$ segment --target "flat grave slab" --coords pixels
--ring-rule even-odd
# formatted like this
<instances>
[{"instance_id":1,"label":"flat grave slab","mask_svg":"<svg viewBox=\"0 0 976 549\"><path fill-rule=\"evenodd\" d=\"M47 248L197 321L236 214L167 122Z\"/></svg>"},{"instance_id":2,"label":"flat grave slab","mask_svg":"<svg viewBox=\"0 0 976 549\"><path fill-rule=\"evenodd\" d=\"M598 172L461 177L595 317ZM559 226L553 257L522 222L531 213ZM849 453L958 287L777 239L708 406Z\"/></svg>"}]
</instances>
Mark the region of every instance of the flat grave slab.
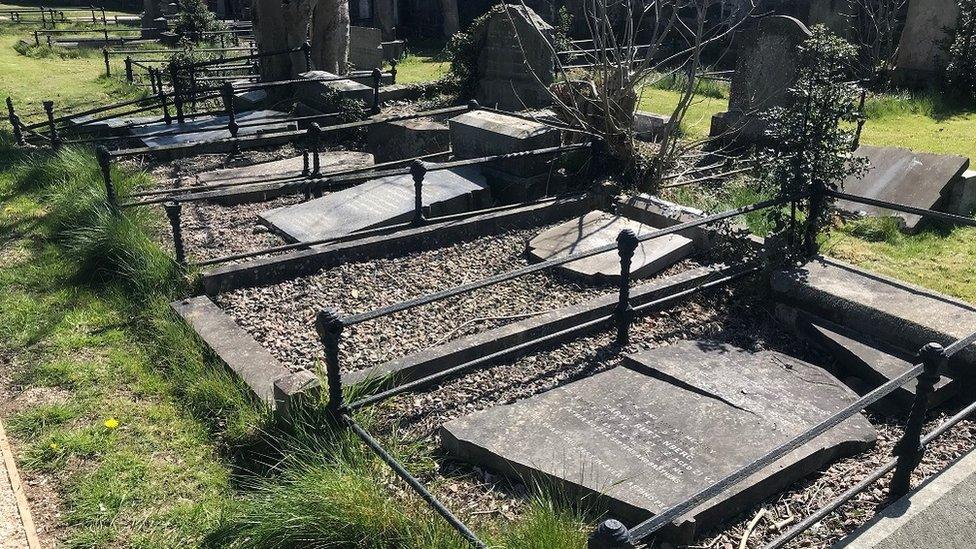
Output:
<instances>
[{"instance_id":1,"label":"flat grave slab","mask_svg":"<svg viewBox=\"0 0 976 549\"><path fill-rule=\"evenodd\" d=\"M95 122L86 123L107 116L103 113L81 116L68 119L67 122L71 125L90 128L97 133L101 135L105 134L112 135L124 135L128 133L131 126L152 123L159 120L160 116L136 116L121 118L112 118Z\"/></svg>"},{"instance_id":2,"label":"flat grave slab","mask_svg":"<svg viewBox=\"0 0 976 549\"><path fill-rule=\"evenodd\" d=\"M337 94L343 97L367 104L371 104L373 97L373 88L351 80L322 81L339 77L335 74L318 70L303 73L298 76L302 79L321 79L317 81L313 81L296 85L295 90L297 99L308 106L323 112L335 112L339 106L334 99Z\"/></svg>"},{"instance_id":3,"label":"flat grave slab","mask_svg":"<svg viewBox=\"0 0 976 549\"><path fill-rule=\"evenodd\" d=\"M299 156L241 167L220 169L198 174L184 181L192 190L192 185L226 185L288 180L302 177L304 163L303 156ZM372 154L350 151L328 151L320 154L320 164L322 172L326 174L335 171L368 166L372 164Z\"/></svg>"},{"instance_id":4,"label":"flat grave slab","mask_svg":"<svg viewBox=\"0 0 976 549\"><path fill-rule=\"evenodd\" d=\"M443 448L458 458L510 474L552 482L575 496L601 494L612 515L631 524L662 512L800 434L854 401L857 395L821 369L775 351L751 352L715 342L687 341L625 357L625 365L507 406L499 406L446 423L440 431ZM876 431L866 419L857 415L680 518L664 536L684 544L697 531L714 526L822 467L832 460L866 450L876 439Z\"/></svg>"},{"instance_id":5,"label":"flat grave slab","mask_svg":"<svg viewBox=\"0 0 976 549\"><path fill-rule=\"evenodd\" d=\"M129 130L132 135L140 138L146 147L154 147L185 144L222 139L229 139L231 135L227 126L229 119L224 115L208 115L188 119L182 125L174 122L170 125L161 122L140 126ZM289 117L286 113L272 110L257 110L235 113L235 119L238 124L262 122L260 126L243 127L239 129L238 136L251 136L294 129L294 123L281 122ZM171 132L194 132L165 135L158 135L154 137L142 137L152 134Z\"/></svg>"},{"instance_id":6,"label":"flat grave slab","mask_svg":"<svg viewBox=\"0 0 976 549\"><path fill-rule=\"evenodd\" d=\"M917 152L902 148L861 145L855 153L868 159L869 171L862 177L849 177L843 182L842 192L927 209L936 209L950 189L950 185L965 172L969 165L969 159L961 156ZM913 230L921 220L921 216L887 210L873 206L840 200L835 204L838 209L874 216L895 216L902 219L907 230Z\"/></svg>"},{"instance_id":7,"label":"flat grave slab","mask_svg":"<svg viewBox=\"0 0 976 549\"><path fill-rule=\"evenodd\" d=\"M341 237L358 231L392 225L413 219L415 194L413 178L408 174L377 179L300 204L274 209L260 215L260 220L290 242L302 242ZM446 215L470 210L486 202L487 184L477 167L463 167L458 169L431 171L426 176L423 188L423 203L433 216Z\"/></svg>"},{"instance_id":8,"label":"flat grave slab","mask_svg":"<svg viewBox=\"0 0 976 549\"><path fill-rule=\"evenodd\" d=\"M659 229L625 217L600 211L594 211L543 232L529 242L528 253L533 260L541 261L561 257L615 243L620 231L631 228L639 237ZM632 262L631 275L633 279L646 278L667 268L686 257L694 250L694 241L684 236L674 234L639 243ZM593 282L620 279L620 260L616 249L557 267L561 272Z\"/></svg>"}]
</instances>

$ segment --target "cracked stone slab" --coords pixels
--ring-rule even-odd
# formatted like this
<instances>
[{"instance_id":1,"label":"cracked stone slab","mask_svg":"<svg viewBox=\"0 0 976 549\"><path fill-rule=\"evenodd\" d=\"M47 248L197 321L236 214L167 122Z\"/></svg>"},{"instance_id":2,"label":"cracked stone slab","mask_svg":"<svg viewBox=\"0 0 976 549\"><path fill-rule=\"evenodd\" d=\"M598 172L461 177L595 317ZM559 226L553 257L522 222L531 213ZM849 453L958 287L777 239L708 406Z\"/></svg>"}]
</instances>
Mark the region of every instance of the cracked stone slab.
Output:
<instances>
[{"instance_id":1,"label":"cracked stone slab","mask_svg":"<svg viewBox=\"0 0 976 549\"><path fill-rule=\"evenodd\" d=\"M598 496L614 516L631 525L659 513L725 477L810 428L857 399L857 395L820 368L775 351L753 352L719 343L703 341L686 341L624 357L625 365L510 405L499 406L448 422L441 429L441 443L447 451L458 458L525 479L549 481L569 494L584 498ZM678 543L688 542L696 530L711 528L835 460L868 449L876 439L876 431L864 417L856 415L688 513L663 534Z\"/></svg>"},{"instance_id":2,"label":"cracked stone slab","mask_svg":"<svg viewBox=\"0 0 976 549\"><path fill-rule=\"evenodd\" d=\"M599 211L593 211L541 233L528 243L528 253L533 260L542 261L562 257L615 243L620 231L630 229L640 236L656 231L658 228L621 216ZM671 266L691 254L694 249L694 243L692 239L677 234L673 234L639 243L632 262L631 279L637 279L649 277ZM616 249L568 263L558 267L561 272L584 279L590 282L617 281L620 277L620 260Z\"/></svg>"}]
</instances>

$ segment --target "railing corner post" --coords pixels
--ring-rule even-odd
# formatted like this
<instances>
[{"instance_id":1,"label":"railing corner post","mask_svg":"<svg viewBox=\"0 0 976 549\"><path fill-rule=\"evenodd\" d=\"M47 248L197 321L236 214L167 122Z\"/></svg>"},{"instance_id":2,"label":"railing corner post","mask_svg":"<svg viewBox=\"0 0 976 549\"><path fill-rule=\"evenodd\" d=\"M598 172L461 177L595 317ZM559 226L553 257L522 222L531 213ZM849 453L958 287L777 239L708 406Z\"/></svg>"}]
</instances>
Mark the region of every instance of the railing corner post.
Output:
<instances>
[{"instance_id":1,"label":"railing corner post","mask_svg":"<svg viewBox=\"0 0 976 549\"><path fill-rule=\"evenodd\" d=\"M109 204L114 210L118 208L117 196L114 184L111 178L111 154L105 146L100 145L96 147L96 155L103 178L106 193L106 197Z\"/></svg>"},{"instance_id":2,"label":"railing corner post","mask_svg":"<svg viewBox=\"0 0 976 549\"><path fill-rule=\"evenodd\" d=\"M606 519L589 536L587 542L587 549L628 549L634 547L630 537L629 531L625 525L614 519Z\"/></svg>"},{"instance_id":3,"label":"railing corner post","mask_svg":"<svg viewBox=\"0 0 976 549\"><path fill-rule=\"evenodd\" d=\"M921 462L924 452L924 447L921 442L926 413L928 409L930 398L940 378L940 373L949 361L943 345L936 343L929 343L919 350L919 357L923 363L923 371L918 377L913 401L903 435L894 448L894 453L897 459L896 468L889 487L889 499L894 500L907 494L910 489L912 473Z\"/></svg>"},{"instance_id":4,"label":"railing corner post","mask_svg":"<svg viewBox=\"0 0 976 549\"><path fill-rule=\"evenodd\" d=\"M481 108L480 104L477 100L473 99L468 102L467 107L469 111L475 111L480 109Z\"/></svg>"},{"instance_id":5,"label":"railing corner post","mask_svg":"<svg viewBox=\"0 0 976 549\"><path fill-rule=\"evenodd\" d=\"M8 96L6 99L6 104L8 111L8 116L12 129L15 142L18 146L22 146L26 145L21 127L21 123L19 117L16 113L12 99Z\"/></svg>"},{"instance_id":6,"label":"railing corner post","mask_svg":"<svg viewBox=\"0 0 976 549\"><path fill-rule=\"evenodd\" d=\"M133 81L133 65L131 56L127 55L124 61L125 67L126 81L131 84Z\"/></svg>"},{"instance_id":7,"label":"railing corner post","mask_svg":"<svg viewBox=\"0 0 976 549\"><path fill-rule=\"evenodd\" d=\"M49 136L51 147L56 148L59 146L60 140L57 130L55 118L53 110L54 108L54 102L51 100L45 100L42 104L48 120L49 131L50 135Z\"/></svg>"},{"instance_id":8,"label":"railing corner post","mask_svg":"<svg viewBox=\"0 0 976 549\"><path fill-rule=\"evenodd\" d=\"M422 160L416 160L411 165L410 172L414 182L415 192L415 209L413 221L414 225L421 225L427 222L423 210L423 188L425 176L429 170L426 163Z\"/></svg>"},{"instance_id":9,"label":"railing corner post","mask_svg":"<svg viewBox=\"0 0 976 549\"><path fill-rule=\"evenodd\" d=\"M373 103L371 112L374 116L381 112L380 103L380 90L382 79L382 71L375 67L372 72L373 86Z\"/></svg>"},{"instance_id":10,"label":"railing corner post","mask_svg":"<svg viewBox=\"0 0 976 549\"><path fill-rule=\"evenodd\" d=\"M109 52L107 46L102 48L102 52L104 61L106 78L111 76L111 70Z\"/></svg>"},{"instance_id":11,"label":"railing corner post","mask_svg":"<svg viewBox=\"0 0 976 549\"><path fill-rule=\"evenodd\" d=\"M310 41L306 40L301 46L301 52L302 50L305 66L305 71L307 72L311 70L311 46Z\"/></svg>"},{"instance_id":12,"label":"railing corner post","mask_svg":"<svg viewBox=\"0 0 976 549\"><path fill-rule=\"evenodd\" d=\"M631 266L633 257L639 244L638 238L635 232L630 229L624 229L618 234L617 241L618 253L620 261L619 299L614 314L617 330L616 342L621 345L627 345L630 339L629 335L630 327L634 317L634 310L629 301L630 291Z\"/></svg>"},{"instance_id":13,"label":"railing corner post","mask_svg":"<svg viewBox=\"0 0 976 549\"><path fill-rule=\"evenodd\" d=\"M175 258L178 264L185 267L187 264L181 225L181 211L182 207L180 202L173 200L169 200L164 205L165 210L170 222L172 230L174 245Z\"/></svg>"},{"instance_id":14,"label":"railing corner post","mask_svg":"<svg viewBox=\"0 0 976 549\"><path fill-rule=\"evenodd\" d=\"M337 418L344 407L343 392L339 359L340 350L339 348L343 330L345 326L337 311L331 308L325 308L316 315L315 328L325 348L326 370L329 398L327 409Z\"/></svg>"},{"instance_id":15,"label":"railing corner post","mask_svg":"<svg viewBox=\"0 0 976 549\"><path fill-rule=\"evenodd\" d=\"M309 126L307 131L309 140L309 146L311 150L312 158L312 168L311 175L314 177L319 177L321 170L320 154L321 134L321 128L318 123L313 122Z\"/></svg>"}]
</instances>

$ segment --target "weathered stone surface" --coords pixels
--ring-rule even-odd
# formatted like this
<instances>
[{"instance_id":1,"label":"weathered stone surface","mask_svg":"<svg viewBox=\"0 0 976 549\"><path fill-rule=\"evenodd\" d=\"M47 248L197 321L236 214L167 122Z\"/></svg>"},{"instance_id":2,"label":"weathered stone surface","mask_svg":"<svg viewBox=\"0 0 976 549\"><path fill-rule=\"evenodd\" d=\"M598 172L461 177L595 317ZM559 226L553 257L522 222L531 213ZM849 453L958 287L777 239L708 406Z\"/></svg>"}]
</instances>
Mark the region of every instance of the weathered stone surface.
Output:
<instances>
[{"instance_id":1,"label":"weathered stone surface","mask_svg":"<svg viewBox=\"0 0 976 549\"><path fill-rule=\"evenodd\" d=\"M751 352L715 342L687 341L625 357L625 367L620 367L510 405L494 407L447 423L441 429L442 446L456 457L526 478L543 478L576 495L602 494L613 515L628 522L640 521L678 503L819 423L855 400L856 395L819 368L775 351ZM708 529L837 458L862 451L874 442L877 432L864 418L857 415L689 513L665 537L689 539L694 530Z\"/></svg>"},{"instance_id":2,"label":"weathered stone surface","mask_svg":"<svg viewBox=\"0 0 976 549\"><path fill-rule=\"evenodd\" d=\"M202 296L173 302L170 306L198 335L217 356L264 402L270 405L274 405L274 386L276 381L290 375L290 371L276 359L207 297Z\"/></svg>"},{"instance_id":3,"label":"weathered stone surface","mask_svg":"<svg viewBox=\"0 0 976 549\"><path fill-rule=\"evenodd\" d=\"M527 252L532 259L539 261L558 258L615 243L620 232L628 228L641 237L659 229L624 217L600 211L594 211L543 232L528 243ZM637 279L649 277L683 259L694 250L693 240L680 235L672 234L651 240L640 242L632 260L631 279ZM592 282L620 281L620 259L616 249L600 254L568 263L556 268L562 272Z\"/></svg>"},{"instance_id":4,"label":"weathered stone surface","mask_svg":"<svg viewBox=\"0 0 976 549\"><path fill-rule=\"evenodd\" d=\"M354 69L363 70L383 67L383 61L382 30L374 28L351 26L350 31L350 44L349 61Z\"/></svg>"},{"instance_id":5,"label":"weathered stone surface","mask_svg":"<svg viewBox=\"0 0 976 549\"><path fill-rule=\"evenodd\" d=\"M311 9L316 0L293 0L284 4L281 0L253 0L251 13L256 44L259 53L270 53L299 48L306 40L307 32L311 19ZM299 51L292 54L269 56L262 59L260 65L261 81L273 81L297 78L300 73L308 70L304 54Z\"/></svg>"},{"instance_id":6,"label":"weathered stone surface","mask_svg":"<svg viewBox=\"0 0 976 549\"><path fill-rule=\"evenodd\" d=\"M651 141L655 141L661 138L663 133L664 128L670 120L670 116L644 111L636 111L634 121L634 129L636 138L642 140Z\"/></svg>"},{"instance_id":7,"label":"weathered stone surface","mask_svg":"<svg viewBox=\"0 0 976 549\"><path fill-rule=\"evenodd\" d=\"M847 193L925 209L954 209L949 202L952 197L950 190L969 166L969 159L961 156L917 152L902 148L861 145L855 154L868 159L869 171L862 177L848 177L843 183L842 190ZM921 216L888 210L872 206L842 200L836 202L836 207L843 210L874 216L892 215L901 219L908 230L914 230L921 220Z\"/></svg>"},{"instance_id":8,"label":"weathered stone surface","mask_svg":"<svg viewBox=\"0 0 976 549\"><path fill-rule=\"evenodd\" d=\"M947 549L964 549L972 547L976 534L976 451L969 451L966 455L904 497L884 508L868 522L848 537L835 545L833 549L916 549L924 547Z\"/></svg>"},{"instance_id":9,"label":"weathered stone surface","mask_svg":"<svg viewBox=\"0 0 976 549\"><path fill-rule=\"evenodd\" d=\"M927 343L936 342L946 346L976 331L976 307L933 291L862 270L837 260L820 257L801 267L773 272L771 276L771 285L775 296L780 301L880 341L909 351L918 350ZM972 377L976 363L976 346L971 345L961 351L950 360L949 377Z\"/></svg>"},{"instance_id":10,"label":"weathered stone surface","mask_svg":"<svg viewBox=\"0 0 976 549\"><path fill-rule=\"evenodd\" d=\"M337 81L315 81L296 85L296 99L308 106L323 112L336 112L339 108L335 101L337 96L357 101L370 105L373 99L373 88L351 80L339 80ZM318 78L323 79L338 78L336 74L319 70L302 73L298 78L309 79Z\"/></svg>"},{"instance_id":11,"label":"weathered stone surface","mask_svg":"<svg viewBox=\"0 0 976 549\"><path fill-rule=\"evenodd\" d=\"M377 179L301 204L279 208L261 214L260 220L291 242L303 242L340 237L362 230L391 225L412 219L414 212L415 191L412 176L404 175ZM423 205L435 216L467 211L487 202L485 195L487 187L484 178L476 168L467 167L458 169L432 171L427 174L423 188Z\"/></svg>"},{"instance_id":12,"label":"weathered stone surface","mask_svg":"<svg viewBox=\"0 0 976 549\"><path fill-rule=\"evenodd\" d=\"M454 154L459 158L477 158L559 146L561 142L560 131L543 123L503 114L486 111L472 111L453 118L449 121L451 144ZM522 177L528 177L549 172L549 157L515 159L492 163L492 168Z\"/></svg>"},{"instance_id":13,"label":"weathered stone surface","mask_svg":"<svg viewBox=\"0 0 976 549\"><path fill-rule=\"evenodd\" d=\"M776 310L777 318L832 356L839 370L838 375L847 385L860 394L865 394L901 375L912 367L917 358L914 353L881 342L805 312L778 303ZM887 397L874 404L870 410L888 416L906 416L915 397L917 379L912 379ZM935 407L945 402L957 392L957 384L944 375L936 385L935 390L929 400L929 408Z\"/></svg>"},{"instance_id":14,"label":"weathered stone surface","mask_svg":"<svg viewBox=\"0 0 976 549\"><path fill-rule=\"evenodd\" d=\"M309 38L311 45L311 60L314 68L338 74L346 74L348 71L350 47L350 16L348 0L314 0L309 31Z\"/></svg>"},{"instance_id":15,"label":"weathered stone surface","mask_svg":"<svg viewBox=\"0 0 976 549\"><path fill-rule=\"evenodd\" d=\"M953 28L957 25L960 13L957 0L909 0L907 15L898 48L894 74L896 81L905 84L927 85L936 74L943 69L945 56L940 46L947 37L946 28Z\"/></svg>"},{"instance_id":16,"label":"weathered stone surface","mask_svg":"<svg viewBox=\"0 0 976 549\"><path fill-rule=\"evenodd\" d=\"M554 80L555 60L553 55L554 29L529 8L510 5L508 12L493 12L485 28L483 36L473 37L477 42L483 44L478 59L478 85L476 97L481 104L507 110L519 110L550 105L551 101L547 88Z\"/></svg>"},{"instance_id":17,"label":"weathered stone surface","mask_svg":"<svg viewBox=\"0 0 976 549\"><path fill-rule=\"evenodd\" d=\"M859 7L854 0L809 0L809 9L806 21L810 27L821 23L839 36L849 40L853 38L856 20Z\"/></svg>"},{"instance_id":18,"label":"weathered stone surface","mask_svg":"<svg viewBox=\"0 0 976 549\"><path fill-rule=\"evenodd\" d=\"M728 111L714 115L710 135L745 145L763 138L765 124L761 116L764 111L777 106L786 106L789 102L789 90L796 78L798 55L798 46L810 36L810 31L799 21L794 18L776 15L762 18L741 36L741 45L731 85Z\"/></svg>"},{"instance_id":19,"label":"weathered stone surface","mask_svg":"<svg viewBox=\"0 0 976 549\"><path fill-rule=\"evenodd\" d=\"M158 31L150 30L155 28L155 20L162 17L162 8L160 0L143 0L143 11L141 15L141 24L142 32L140 33L142 38L150 39L158 37Z\"/></svg>"},{"instance_id":20,"label":"weathered stone surface","mask_svg":"<svg viewBox=\"0 0 976 549\"><path fill-rule=\"evenodd\" d=\"M430 119L413 119L373 125L369 127L367 139L368 149L378 163L413 158L430 154L447 151L450 147L450 135L447 125Z\"/></svg>"},{"instance_id":21,"label":"weathered stone surface","mask_svg":"<svg viewBox=\"0 0 976 549\"><path fill-rule=\"evenodd\" d=\"M226 115L209 115L187 119L182 125L175 122L169 126L162 122L127 128L130 133L141 140L146 147L162 147L231 138L231 133L227 127L229 120ZM280 122L289 118L284 112L269 110L261 110L237 113L235 117L238 124L248 124L261 122L261 126L241 127L238 132L239 137L249 136L295 129L294 123ZM150 137L148 135L171 131L176 132L194 132Z\"/></svg>"},{"instance_id":22,"label":"weathered stone surface","mask_svg":"<svg viewBox=\"0 0 976 549\"><path fill-rule=\"evenodd\" d=\"M350 235L330 245L295 251L272 257L262 258L241 264L225 265L203 273L201 282L209 296L236 289L266 284L312 274L342 264L402 255L472 240L487 235L550 224L591 210L595 205L595 198L585 195L578 197L552 199L524 206L431 220L425 225L414 228L405 228L390 234L368 235Z\"/></svg>"}]
</instances>

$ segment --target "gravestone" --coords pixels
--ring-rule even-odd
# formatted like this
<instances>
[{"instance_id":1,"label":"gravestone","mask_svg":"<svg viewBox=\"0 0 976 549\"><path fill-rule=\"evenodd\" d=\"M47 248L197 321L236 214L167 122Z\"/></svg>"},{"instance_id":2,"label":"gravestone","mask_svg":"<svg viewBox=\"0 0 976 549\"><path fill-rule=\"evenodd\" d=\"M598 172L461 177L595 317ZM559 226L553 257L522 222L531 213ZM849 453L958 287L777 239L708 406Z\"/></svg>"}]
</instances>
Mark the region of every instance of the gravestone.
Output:
<instances>
[{"instance_id":1,"label":"gravestone","mask_svg":"<svg viewBox=\"0 0 976 549\"><path fill-rule=\"evenodd\" d=\"M313 0L292 0L286 3L279 0L253 0L252 7L253 30L258 53L268 53L299 48L306 41L307 31L311 18ZM261 81L285 80L297 78L300 73L308 70L304 55L300 50L295 53L263 57L259 65Z\"/></svg>"},{"instance_id":2,"label":"gravestone","mask_svg":"<svg viewBox=\"0 0 976 549\"><path fill-rule=\"evenodd\" d=\"M456 157L465 159L485 157L560 146L562 132L541 122L489 111L473 111L457 116L449 121L452 151ZM540 197L550 193L551 174L555 171L551 164L559 155L548 155L498 161L483 165L482 169L492 186L493 196L506 202L516 202Z\"/></svg>"},{"instance_id":3,"label":"gravestone","mask_svg":"<svg viewBox=\"0 0 976 549\"><path fill-rule=\"evenodd\" d=\"M440 432L442 446L455 457L528 480L551 482L572 496L601 495L612 516L632 524L659 513L755 461L774 448L808 430L855 400L857 396L820 368L774 351L752 352L715 342L687 341L625 357L624 365L510 405L499 406L445 423ZM698 531L706 531L836 459L863 451L876 440L876 432L868 421L858 414L701 505L663 532L664 537L685 544Z\"/></svg>"},{"instance_id":4,"label":"gravestone","mask_svg":"<svg viewBox=\"0 0 976 549\"><path fill-rule=\"evenodd\" d=\"M161 0L143 0L143 11L141 17L141 38L146 39L154 39L159 37L159 31L155 30L148 30L156 28L156 20L163 16Z\"/></svg>"},{"instance_id":5,"label":"gravestone","mask_svg":"<svg viewBox=\"0 0 976 549\"><path fill-rule=\"evenodd\" d=\"M532 259L540 261L562 257L615 243L620 231L630 229L640 237L657 230L656 228L621 216L599 211L593 211L543 232L529 242L527 252ZM688 256L694 250L694 241L676 233L658 238L641 242L636 249L631 266L631 280L649 277L669 267ZM579 277L591 282L620 281L620 259L616 249L559 266L558 270L571 276Z\"/></svg>"},{"instance_id":6,"label":"gravestone","mask_svg":"<svg viewBox=\"0 0 976 549\"><path fill-rule=\"evenodd\" d=\"M390 122L369 126L367 141L368 151L373 154L377 163L413 158L435 153L446 151L450 149L450 136L448 127L444 124L431 119L413 119L401 121Z\"/></svg>"},{"instance_id":7,"label":"gravestone","mask_svg":"<svg viewBox=\"0 0 976 549\"><path fill-rule=\"evenodd\" d=\"M348 70L350 47L350 8L348 0L314 0L309 31L312 64L315 68L338 74L347 74Z\"/></svg>"},{"instance_id":8,"label":"gravestone","mask_svg":"<svg viewBox=\"0 0 976 549\"><path fill-rule=\"evenodd\" d=\"M670 120L670 116L644 111L635 111L634 124L635 139L646 141L656 141L662 138L664 129Z\"/></svg>"},{"instance_id":9,"label":"gravestone","mask_svg":"<svg viewBox=\"0 0 976 549\"><path fill-rule=\"evenodd\" d=\"M834 33L841 37L849 40L853 38L858 10L855 0L810 0L807 23L811 27L818 24L823 24Z\"/></svg>"},{"instance_id":10,"label":"gravestone","mask_svg":"<svg viewBox=\"0 0 976 549\"><path fill-rule=\"evenodd\" d=\"M847 193L920 208L953 210L950 191L953 185L962 182L962 176L969 165L969 159L961 156L917 152L902 148L861 145L855 154L867 158L869 169L862 177L850 176L843 182L842 190ZM838 200L835 206L842 210L873 216L891 215L901 220L907 230L914 230L923 218L917 215L887 210L878 207L842 200Z\"/></svg>"},{"instance_id":11,"label":"gravestone","mask_svg":"<svg viewBox=\"0 0 976 549\"><path fill-rule=\"evenodd\" d=\"M351 80L341 80L329 81L327 80L340 78L335 74L326 71L316 70L299 74L300 79L324 79L325 81L314 81L298 84L295 89L298 101L312 108L325 113L336 112L341 108L337 101L340 97L360 102L367 105L372 105L374 92L372 88L361 83Z\"/></svg>"},{"instance_id":12,"label":"gravestone","mask_svg":"<svg viewBox=\"0 0 976 549\"><path fill-rule=\"evenodd\" d=\"M493 10L481 36L474 37L476 43L482 44L477 63L478 82L476 97L481 104L506 110L519 110L550 105L551 99L547 88L554 81L555 63L553 53L554 29L532 10L526 7L510 5L507 10Z\"/></svg>"},{"instance_id":13,"label":"gravestone","mask_svg":"<svg viewBox=\"0 0 976 549\"><path fill-rule=\"evenodd\" d=\"M356 70L369 70L383 67L384 57L382 42L382 30L373 28L352 26L350 30L350 43L349 62Z\"/></svg>"},{"instance_id":14,"label":"gravestone","mask_svg":"<svg viewBox=\"0 0 976 549\"><path fill-rule=\"evenodd\" d=\"M907 15L901 36L893 75L896 82L908 85L928 85L931 81L944 67L944 55L940 46L947 37L946 28L956 28L960 14L957 0L909 0Z\"/></svg>"},{"instance_id":15,"label":"gravestone","mask_svg":"<svg viewBox=\"0 0 976 549\"><path fill-rule=\"evenodd\" d=\"M182 124L174 123L167 126L163 121L129 128L129 133L139 138L146 147L157 147L231 138L231 134L227 126L229 121L227 115L208 115L188 119ZM281 111L267 110L239 112L234 118L239 125L260 123L260 126L247 126L239 128L238 136L243 137L278 132L295 129L294 123L285 122L289 116ZM167 134L172 131L186 132L193 131L193 133Z\"/></svg>"},{"instance_id":16,"label":"gravestone","mask_svg":"<svg viewBox=\"0 0 976 549\"><path fill-rule=\"evenodd\" d=\"M410 221L414 215L415 194L413 178L409 175L377 179L300 204L274 209L260 215L260 220L290 242L302 242L341 237L355 232ZM432 217L452 214L479 208L489 203L486 182L476 168L465 167L457 169L427 172L423 188L423 205Z\"/></svg>"},{"instance_id":17,"label":"gravestone","mask_svg":"<svg viewBox=\"0 0 976 549\"><path fill-rule=\"evenodd\" d=\"M806 26L795 18L777 15L762 18L742 34L735 72L732 78L728 111L716 114L712 118L710 135L722 141L745 145L762 139L766 125L762 118L763 112L775 106L788 106L790 99L788 91L797 78L798 47L812 35Z\"/></svg>"}]
</instances>

